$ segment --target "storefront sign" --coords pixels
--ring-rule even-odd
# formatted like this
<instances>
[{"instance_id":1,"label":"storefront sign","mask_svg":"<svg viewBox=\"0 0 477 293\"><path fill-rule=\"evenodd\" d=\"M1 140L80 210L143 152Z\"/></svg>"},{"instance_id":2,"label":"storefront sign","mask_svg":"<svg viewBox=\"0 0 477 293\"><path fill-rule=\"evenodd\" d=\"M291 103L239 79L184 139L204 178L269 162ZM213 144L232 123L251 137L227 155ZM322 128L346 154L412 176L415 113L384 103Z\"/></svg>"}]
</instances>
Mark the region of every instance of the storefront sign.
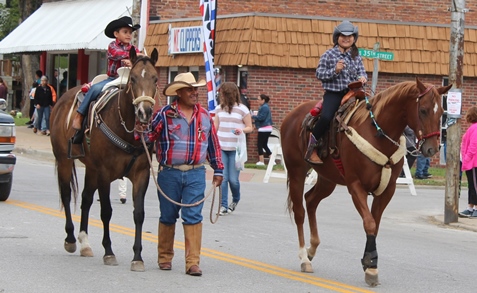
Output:
<instances>
[{"instance_id":1,"label":"storefront sign","mask_svg":"<svg viewBox=\"0 0 477 293\"><path fill-rule=\"evenodd\" d=\"M175 54L192 53L202 53L201 47L202 41L202 26L195 26L193 27L169 28L169 37L168 54L171 55Z\"/></svg>"}]
</instances>

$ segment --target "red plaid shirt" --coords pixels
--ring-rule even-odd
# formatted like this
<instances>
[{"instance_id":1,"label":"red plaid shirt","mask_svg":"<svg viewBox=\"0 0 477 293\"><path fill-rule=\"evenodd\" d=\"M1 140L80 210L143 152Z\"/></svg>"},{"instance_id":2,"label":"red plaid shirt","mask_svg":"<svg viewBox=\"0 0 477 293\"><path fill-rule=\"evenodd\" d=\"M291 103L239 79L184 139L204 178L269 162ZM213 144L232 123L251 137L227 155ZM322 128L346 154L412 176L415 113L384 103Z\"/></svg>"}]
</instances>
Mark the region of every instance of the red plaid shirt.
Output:
<instances>
[{"instance_id":1,"label":"red plaid shirt","mask_svg":"<svg viewBox=\"0 0 477 293\"><path fill-rule=\"evenodd\" d=\"M108 66L107 75L110 77L118 77L117 69L123 66L121 61L124 59L129 59L129 52L132 46L131 44L126 45L121 42L117 39L110 43L108 47ZM136 47L136 52L138 53L140 52Z\"/></svg>"}]
</instances>

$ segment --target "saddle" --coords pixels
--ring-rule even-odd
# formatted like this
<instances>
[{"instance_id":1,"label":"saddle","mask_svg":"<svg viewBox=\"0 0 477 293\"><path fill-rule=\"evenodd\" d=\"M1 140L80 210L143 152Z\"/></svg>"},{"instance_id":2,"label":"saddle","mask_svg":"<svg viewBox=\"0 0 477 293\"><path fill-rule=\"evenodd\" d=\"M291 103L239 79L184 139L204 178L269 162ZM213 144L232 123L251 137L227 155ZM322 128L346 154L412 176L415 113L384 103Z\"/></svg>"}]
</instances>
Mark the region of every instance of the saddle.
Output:
<instances>
[{"instance_id":1,"label":"saddle","mask_svg":"<svg viewBox=\"0 0 477 293\"><path fill-rule=\"evenodd\" d=\"M326 134L317 141L317 152L321 159L325 158L332 153L334 159L339 159L339 149L336 143L336 134L343 129L343 122L345 117L357 106L359 101L363 100L366 96L366 93L363 88L363 84L359 81L348 84L349 90L342 99L339 108L334 117ZM322 100L315 105L305 117L302 123L302 129L307 132L311 132L317 122L320 118L320 114L322 107Z\"/></svg>"}]
</instances>

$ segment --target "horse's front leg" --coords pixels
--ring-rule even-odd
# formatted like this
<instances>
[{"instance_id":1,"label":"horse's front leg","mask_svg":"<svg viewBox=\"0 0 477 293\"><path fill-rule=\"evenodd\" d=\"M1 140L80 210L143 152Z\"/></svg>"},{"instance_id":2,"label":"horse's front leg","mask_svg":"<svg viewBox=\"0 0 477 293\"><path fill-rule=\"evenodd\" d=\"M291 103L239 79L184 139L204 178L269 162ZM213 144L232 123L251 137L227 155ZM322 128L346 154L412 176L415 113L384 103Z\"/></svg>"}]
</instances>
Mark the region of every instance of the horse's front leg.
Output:
<instances>
[{"instance_id":1,"label":"horse's front leg","mask_svg":"<svg viewBox=\"0 0 477 293\"><path fill-rule=\"evenodd\" d=\"M376 245L376 241L377 227L375 219L369 209L367 202L368 193L364 190L359 182L357 182L352 184L348 185L348 189L352 197L353 202L358 212L362 218L363 224L367 239L363 257L361 261L365 275L365 280L368 285L374 287L380 284L378 276L378 255Z\"/></svg>"},{"instance_id":2,"label":"horse's front leg","mask_svg":"<svg viewBox=\"0 0 477 293\"><path fill-rule=\"evenodd\" d=\"M149 171L148 173L141 176L136 177L135 182L133 182L133 193L134 211L133 211L135 226L135 241L133 247L134 255L133 259L131 263L131 271L143 272L145 269L144 263L141 255L142 249L142 230L145 217L144 202L145 197L146 189L149 183Z\"/></svg>"}]
</instances>

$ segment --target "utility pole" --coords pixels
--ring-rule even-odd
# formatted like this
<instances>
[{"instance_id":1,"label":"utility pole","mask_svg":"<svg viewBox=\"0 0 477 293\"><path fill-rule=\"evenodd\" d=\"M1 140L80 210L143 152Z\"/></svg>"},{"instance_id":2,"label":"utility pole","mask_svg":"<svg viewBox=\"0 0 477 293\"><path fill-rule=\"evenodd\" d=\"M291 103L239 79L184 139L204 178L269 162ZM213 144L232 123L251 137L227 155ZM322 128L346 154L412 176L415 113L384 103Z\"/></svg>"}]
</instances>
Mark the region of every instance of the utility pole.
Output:
<instances>
[{"instance_id":1,"label":"utility pole","mask_svg":"<svg viewBox=\"0 0 477 293\"><path fill-rule=\"evenodd\" d=\"M458 221L458 206L460 163L460 153L461 131L460 110L458 114L450 117L448 110L448 117L447 138L446 142L447 146L446 159L446 178L445 199L444 222L446 224ZM464 24L465 14L468 10L465 7L465 0L451 0L451 6L448 8L451 12L451 24L449 70L449 83L454 84L448 95L452 92L456 93L457 98L462 96L463 70L464 44Z\"/></svg>"},{"instance_id":2,"label":"utility pole","mask_svg":"<svg viewBox=\"0 0 477 293\"><path fill-rule=\"evenodd\" d=\"M131 17L134 25L140 23L140 16L141 4L141 0L133 0L133 4L132 8ZM132 37L131 44L134 44L134 46L138 46L138 31L136 31L133 35ZM144 0L142 1L146 1L148 0Z\"/></svg>"}]
</instances>

